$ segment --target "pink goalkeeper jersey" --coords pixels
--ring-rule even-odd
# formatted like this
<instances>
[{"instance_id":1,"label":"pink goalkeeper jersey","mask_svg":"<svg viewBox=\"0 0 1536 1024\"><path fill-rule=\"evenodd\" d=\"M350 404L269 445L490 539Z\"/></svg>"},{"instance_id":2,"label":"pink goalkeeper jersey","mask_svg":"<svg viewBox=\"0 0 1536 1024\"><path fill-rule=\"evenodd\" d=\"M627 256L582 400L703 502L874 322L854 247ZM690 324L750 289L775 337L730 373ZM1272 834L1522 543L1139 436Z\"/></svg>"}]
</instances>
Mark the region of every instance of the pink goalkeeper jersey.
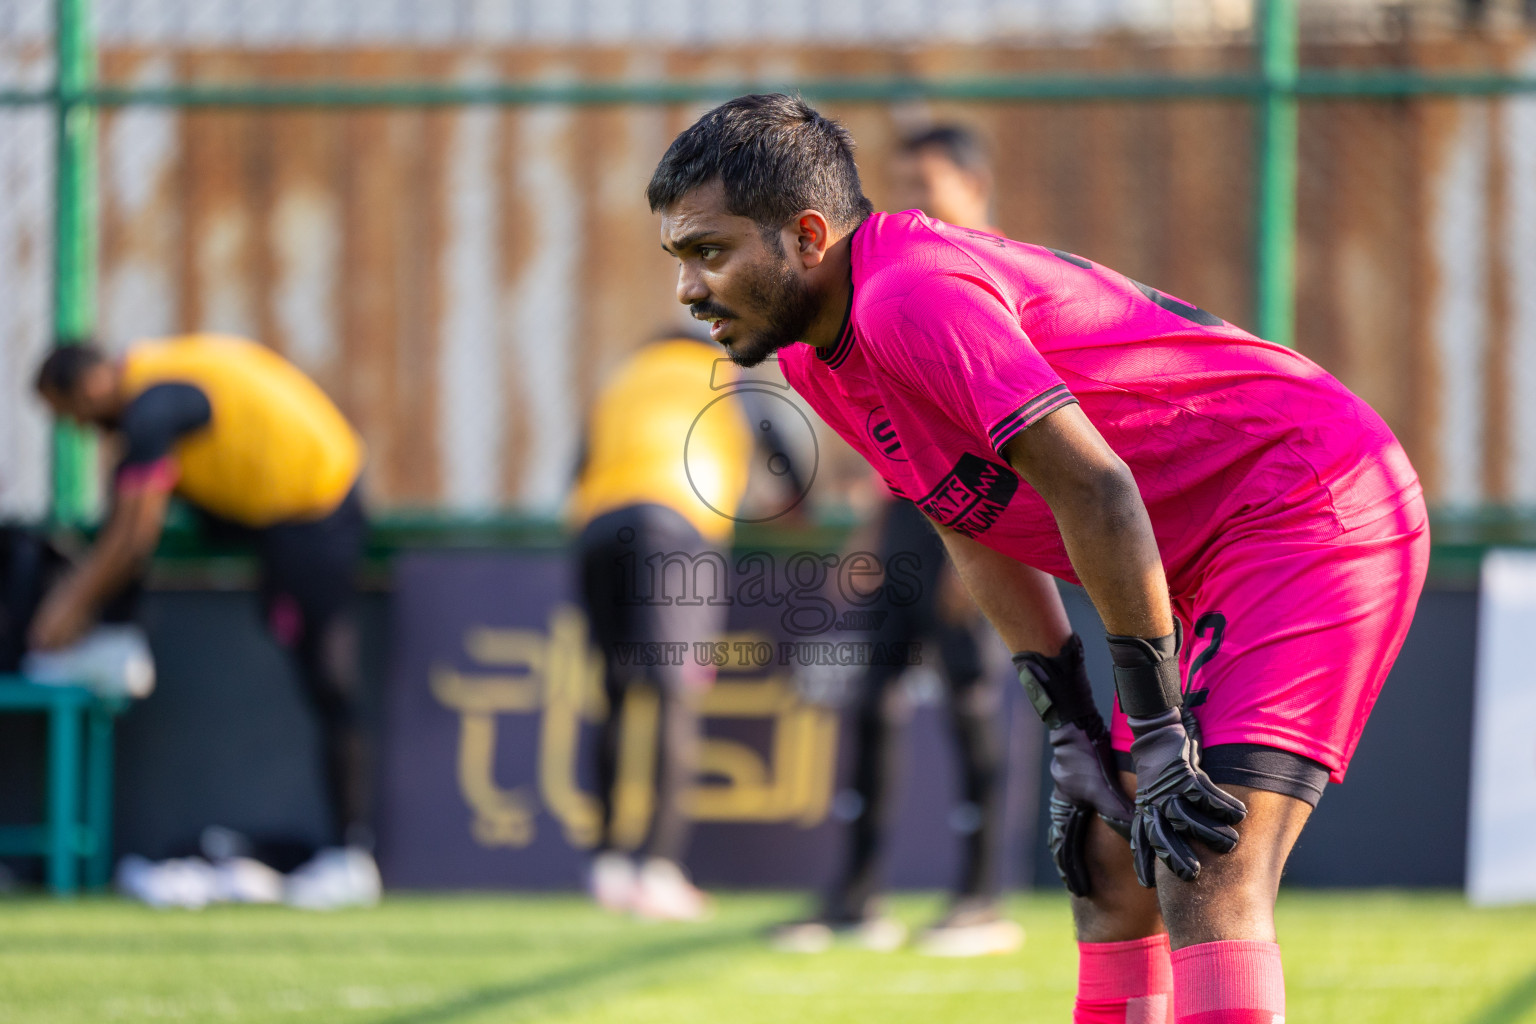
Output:
<instances>
[{"instance_id":1,"label":"pink goalkeeper jersey","mask_svg":"<svg viewBox=\"0 0 1536 1024\"><path fill-rule=\"evenodd\" d=\"M999 452L1021 430L1074 401L1133 472L1152 522L1174 595L1197 582L1201 557L1218 544L1225 525L1300 506L1316 508L1316 523L1336 533L1386 514L1420 493L1416 474L1382 419L1312 361L1078 256L957 227L911 212L873 215L852 239L853 300L843 334L829 351L795 343L779 353L787 380L885 479L894 492L914 501L930 518L1042 571L1077 582L1052 515L1040 496L1014 473Z\"/></svg>"}]
</instances>

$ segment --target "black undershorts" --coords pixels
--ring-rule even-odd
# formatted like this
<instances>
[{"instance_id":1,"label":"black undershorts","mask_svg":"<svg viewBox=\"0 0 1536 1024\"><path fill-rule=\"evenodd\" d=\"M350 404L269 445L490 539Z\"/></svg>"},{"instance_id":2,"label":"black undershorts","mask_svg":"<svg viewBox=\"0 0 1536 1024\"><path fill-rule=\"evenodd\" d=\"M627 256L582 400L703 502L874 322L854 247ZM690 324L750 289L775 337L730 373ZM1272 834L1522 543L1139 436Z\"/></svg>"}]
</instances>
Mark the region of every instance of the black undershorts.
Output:
<instances>
[{"instance_id":1,"label":"black undershorts","mask_svg":"<svg viewBox=\"0 0 1536 1024\"><path fill-rule=\"evenodd\" d=\"M1302 800L1315 809L1329 780L1329 770L1319 762L1291 752L1259 744L1235 743L1211 746L1203 749L1200 766L1216 785L1238 785L1282 794ZM1123 771L1133 771L1129 752L1116 751L1117 766Z\"/></svg>"}]
</instances>

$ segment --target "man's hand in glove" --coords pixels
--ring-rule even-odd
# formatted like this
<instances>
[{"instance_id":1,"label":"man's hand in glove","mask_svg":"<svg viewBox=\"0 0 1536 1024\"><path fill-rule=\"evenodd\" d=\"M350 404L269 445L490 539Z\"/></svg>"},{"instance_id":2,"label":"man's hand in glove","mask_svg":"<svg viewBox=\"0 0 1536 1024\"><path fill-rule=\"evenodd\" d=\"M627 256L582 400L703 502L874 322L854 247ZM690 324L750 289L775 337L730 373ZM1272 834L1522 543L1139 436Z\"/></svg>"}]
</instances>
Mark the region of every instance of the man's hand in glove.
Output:
<instances>
[{"instance_id":1,"label":"man's hand in glove","mask_svg":"<svg viewBox=\"0 0 1536 1024\"><path fill-rule=\"evenodd\" d=\"M1094 702L1084 667L1082 641L1073 634L1058 655L1050 657L1033 652L1016 653L1012 658L1029 698L1048 727L1052 753L1051 773L1055 784L1051 797L1048 843L1056 869L1073 896L1086 897L1092 889L1085 857L1088 829L1095 814L1124 837L1129 838L1133 809L1120 787L1107 731Z\"/></svg>"},{"instance_id":2,"label":"man's hand in glove","mask_svg":"<svg viewBox=\"0 0 1536 1024\"><path fill-rule=\"evenodd\" d=\"M1128 718L1134 737L1131 754L1138 781L1131 841L1137 878L1144 887L1155 886L1155 860L1160 860L1183 881L1192 882L1198 877L1202 865L1189 841L1196 838L1219 854L1232 851L1239 837L1232 826L1242 821L1247 813L1244 803L1216 786L1200 767L1199 727L1186 709L1174 708L1152 717Z\"/></svg>"},{"instance_id":3,"label":"man's hand in glove","mask_svg":"<svg viewBox=\"0 0 1536 1024\"><path fill-rule=\"evenodd\" d=\"M1155 887L1155 864L1159 859L1184 882L1196 880L1202 865L1189 841L1195 838L1218 853L1231 852L1240 837L1232 826L1242 821L1247 812L1243 802L1217 787L1200 767L1200 740L1197 722L1183 706L1177 659L1180 637L1176 633L1152 639L1114 635L1108 636L1121 708L1126 714L1134 739L1130 753L1138 783L1131 839L1135 870L1141 886Z\"/></svg>"}]
</instances>

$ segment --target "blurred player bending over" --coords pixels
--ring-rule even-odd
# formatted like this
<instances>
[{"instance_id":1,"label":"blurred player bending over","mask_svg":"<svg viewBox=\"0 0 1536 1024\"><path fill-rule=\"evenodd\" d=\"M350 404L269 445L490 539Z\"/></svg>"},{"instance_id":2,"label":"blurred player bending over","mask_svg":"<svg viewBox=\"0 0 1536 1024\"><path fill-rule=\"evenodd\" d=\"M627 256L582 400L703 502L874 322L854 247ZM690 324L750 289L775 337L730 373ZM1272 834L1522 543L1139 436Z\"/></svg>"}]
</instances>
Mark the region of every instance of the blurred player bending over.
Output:
<instances>
[{"instance_id":1,"label":"blurred player bending over","mask_svg":"<svg viewBox=\"0 0 1536 1024\"><path fill-rule=\"evenodd\" d=\"M688 879L681 866L690 828L682 801L695 776L699 738L699 701L714 679L714 669L686 656L681 663L648 664L635 654L648 644L714 642L725 628L726 603L701 598L695 605L674 599L681 587L697 586L705 598L726 586L724 554L733 536L734 514L746 489L753 442L746 418L734 410L712 418L704 414L723 393L711 387L720 368L735 371L707 341L672 335L640 346L600 390L589 418L570 514L576 528L580 584L593 639L604 657L604 687L608 708L599 736L597 785L602 812L601 829L588 883L593 896L605 908L657 919L697 920L709 912L708 900ZM615 827L624 743L653 739L655 770L648 829L634 858L619 845ZM647 696L655 701L656 727L650 737L624 726ZM693 432L695 421L717 429Z\"/></svg>"},{"instance_id":2,"label":"blurred player bending over","mask_svg":"<svg viewBox=\"0 0 1536 1024\"><path fill-rule=\"evenodd\" d=\"M295 655L301 680L322 727L333 843L289 878L288 899L306 907L376 903L380 892L369 824L371 773L369 744L361 720L353 580L365 541L366 522L357 484L363 462L363 445L336 407L313 382L271 350L246 340L207 334L135 343L116 361L89 344L60 347L47 357L36 378L37 389L55 414L121 437L123 455L115 471L111 512L89 554L45 597L29 631L32 647L45 650L62 647L79 637L112 598L134 583L156 547L173 492L202 513L213 532L252 541L260 564L262 608L273 637Z\"/></svg>"},{"instance_id":3,"label":"blurred player bending over","mask_svg":"<svg viewBox=\"0 0 1536 1024\"><path fill-rule=\"evenodd\" d=\"M676 138L647 190L665 248L680 260L677 295L744 366L778 351L787 378L836 431L935 522L972 595L1007 643L1053 744L1052 855L1070 891L1080 951L1076 1022L1281 1023L1285 992L1272 909L1285 860L1327 781L1341 781L1372 705L1406 634L1425 574L1429 543L1421 486L1382 419L1311 361L1077 255L946 225L915 212L875 215L862 193L848 133L795 98L749 95L715 108ZM1108 630L1118 696L1108 731L1092 701L1081 654L1051 576L1084 584ZM872 446L862 427L882 405L899 448Z\"/></svg>"},{"instance_id":4,"label":"blurred player bending over","mask_svg":"<svg viewBox=\"0 0 1536 1024\"><path fill-rule=\"evenodd\" d=\"M919 583L915 601L873 606L886 614L872 639L886 644L922 638L938 650L950 724L958 756L963 798L974 817L963 841L961 870L949 910L919 939L919 948L932 954L962 956L1009 952L1022 944L1022 928L1001 914L1000 857L1003 851L1005 738L1000 716L1004 696L996 678L985 671L974 633L976 609L963 594L935 530L911 500L892 496L882 483L876 486L886 498L877 509L875 547L883 566L900 554L917 559ZM866 670L858 692L856 761L853 788L860 798L860 813L851 824L845 861L817 917L774 930L774 945L784 950L814 952L828 948L834 936L844 935L870 948L891 949L905 938L902 923L880 913L878 902L905 756L903 740L910 708L899 683L905 666L876 664ZM915 208L952 225L996 232L990 225L991 172L981 140L965 127L941 124L902 141L892 168L898 209Z\"/></svg>"}]
</instances>

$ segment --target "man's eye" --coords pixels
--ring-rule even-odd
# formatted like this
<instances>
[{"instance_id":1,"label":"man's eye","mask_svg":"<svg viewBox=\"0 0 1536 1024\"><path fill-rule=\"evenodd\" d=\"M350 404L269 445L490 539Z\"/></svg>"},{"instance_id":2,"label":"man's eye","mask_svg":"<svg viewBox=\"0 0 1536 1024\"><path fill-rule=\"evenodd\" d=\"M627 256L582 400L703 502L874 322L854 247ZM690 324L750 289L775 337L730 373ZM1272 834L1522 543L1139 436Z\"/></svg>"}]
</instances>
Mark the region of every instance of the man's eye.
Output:
<instances>
[{"instance_id":1,"label":"man's eye","mask_svg":"<svg viewBox=\"0 0 1536 1024\"><path fill-rule=\"evenodd\" d=\"M701 246L699 249L700 258L705 261L710 261L719 254L721 250L719 247L705 246Z\"/></svg>"}]
</instances>

